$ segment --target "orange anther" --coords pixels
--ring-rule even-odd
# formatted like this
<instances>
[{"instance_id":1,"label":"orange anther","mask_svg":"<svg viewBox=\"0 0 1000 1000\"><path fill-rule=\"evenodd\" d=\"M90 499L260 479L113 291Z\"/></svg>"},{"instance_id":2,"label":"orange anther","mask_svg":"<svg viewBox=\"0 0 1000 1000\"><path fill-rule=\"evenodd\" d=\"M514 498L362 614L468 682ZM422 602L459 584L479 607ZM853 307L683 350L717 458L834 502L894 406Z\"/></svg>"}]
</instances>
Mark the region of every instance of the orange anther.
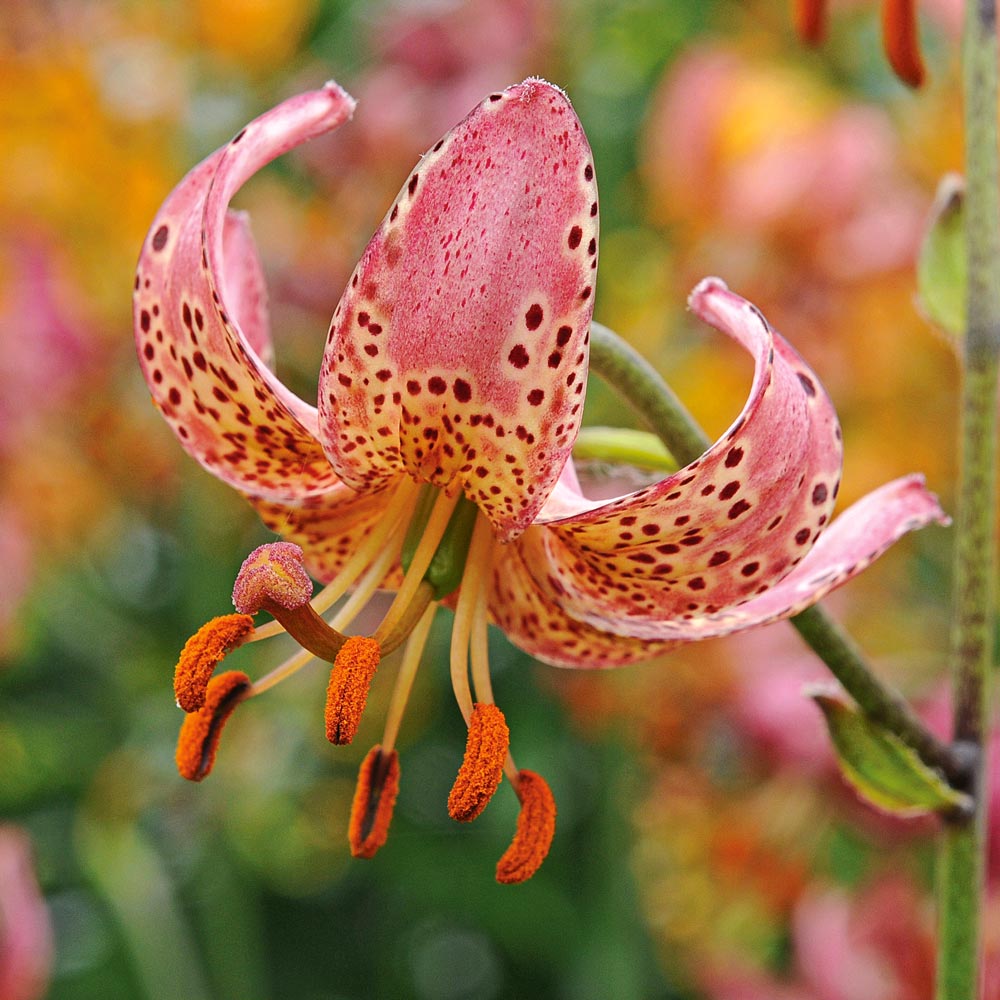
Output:
<instances>
[{"instance_id":1,"label":"orange anther","mask_svg":"<svg viewBox=\"0 0 1000 1000\"><path fill-rule=\"evenodd\" d=\"M503 768L509 746L509 730L502 711L493 703L475 703L471 717L465 755L448 800L449 815L455 820L465 822L475 819L484 809L496 791L502 778Z\"/></svg>"},{"instance_id":2,"label":"orange anther","mask_svg":"<svg viewBox=\"0 0 1000 1000\"><path fill-rule=\"evenodd\" d=\"M512 843L497 864L496 877L497 881L504 884L513 884L526 881L537 871L548 853L555 831L556 805L549 786L541 776L529 770L522 770L518 772L517 793L522 805Z\"/></svg>"},{"instance_id":3,"label":"orange anther","mask_svg":"<svg viewBox=\"0 0 1000 1000\"><path fill-rule=\"evenodd\" d=\"M216 665L233 649L241 645L254 630L254 622L248 614L231 614L214 618L201 627L185 644L175 669L174 688L177 705L188 713L197 711L205 704L206 690Z\"/></svg>"},{"instance_id":4,"label":"orange anther","mask_svg":"<svg viewBox=\"0 0 1000 1000\"><path fill-rule=\"evenodd\" d=\"M920 50L917 23L916 0L883 0L882 13L883 43L887 57L897 76L911 87L918 87L923 83L925 73Z\"/></svg>"},{"instance_id":5,"label":"orange anther","mask_svg":"<svg viewBox=\"0 0 1000 1000\"><path fill-rule=\"evenodd\" d=\"M826 0L794 0L794 15L796 30L800 37L806 44L814 46L819 45L825 37L826 23Z\"/></svg>"},{"instance_id":6,"label":"orange anther","mask_svg":"<svg viewBox=\"0 0 1000 1000\"><path fill-rule=\"evenodd\" d=\"M349 744L356 734L367 699L369 688L380 661L380 645L374 638L357 636L348 638L336 655L328 686L325 711L326 735L330 742L339 745Z\"/></svg>"},{"instance_id":7,"label":"orange anther","mask_svg":"<svg viewBox=\"0 0 1000 1000\"><path fill-rule=\"evenodd\" d=\"M250 691L251 683L247 675L238 671L229 671L212 678L208 684L205 700L201 709L186 716L180 731L176 752L176 763L181 776L192 781L200 781L209 774L213 766L223 728L235 707Z\"/></svg>"},{"instance_id":8,"label":"orange anther","mask_svg":"<svg viewBox=\"0 0 1000 1000\"><path fill-rule=\"evenodd\" d=\"M352 806L349 828L349 840L352 856L360 858L371 858L385 844L399 788L400 772L398 753L394 750L384 755L380 745L376 745L366 756L360 768L358 782Z\"/></svg>"}]
</instances>

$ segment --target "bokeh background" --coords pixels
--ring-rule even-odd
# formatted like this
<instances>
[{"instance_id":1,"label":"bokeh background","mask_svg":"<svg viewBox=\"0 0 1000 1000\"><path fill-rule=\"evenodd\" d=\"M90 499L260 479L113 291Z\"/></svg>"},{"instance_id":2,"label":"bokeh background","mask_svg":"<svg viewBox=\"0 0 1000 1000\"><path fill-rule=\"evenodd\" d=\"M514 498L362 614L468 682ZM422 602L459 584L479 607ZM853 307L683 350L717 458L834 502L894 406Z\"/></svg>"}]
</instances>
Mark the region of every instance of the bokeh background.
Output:
<instances>
[{"instance_id":1,"label":"bokeh background","mask_svg":"<svg viewBox=\"0 0 1000 1000\"><path fill-rule=\"evenodd\" d=\"M957 75L959 0L926 0L920 17L931 82L915 95L893 79L880 54L875 3L834 3L830 37L819 52L798 45L785 0L419 0L3 0L0 24L0 1000L313 1000L522 998L728 1000L922 1000L933 995L933 823L890 820L861 805L837 777L816 710L799 692L825 672L785 624L617 672L566 673L535 664L497 635L490 640L497 696L512 726L519 763L547 775L560 807L557 838L543 870L524 887L498 887L491 873L514 828L516 803L507 790L467 829L449 821L444 804L465 743L447 679L448 614L442 611L401 736L403 783L388 846L370 863L351 860L344 833L360 755L378 738L393 671L380 673L355 747L331 749L320 723L325 671L308 670L235 716L211 779L189 786L174 771L173 663L184 640L205 618L224 612L241 558L268 536L250 510L185 456L151 406L132 353L130 295L136 253L159 203L187 169L278 100L334 77L360 100L354 123L269 167L242 192L267 269L280 375L305 397L313 396L325 327L355 260L416 158L487 93L535 73L566 87L593 144L603 211L597 315L650 356L709 430L720 433L740 410L750 382L748 361L685 314L687 291L713 272L760 306L816 368L839 407L846 441L843 504L896 476L921 469L948 508L953 500L956 366L950 343L919 314L913 264L938 177L962 164ZM908 539L828 603L877 663L945 731L950 533L935 527ZM258 677L287 652L277 640L239 652L237 666ZM587 421L619 422L623 408L593 379ZM1000 955L1000 903L989 903L987 948Z\"/></svg>"}]
</instances>

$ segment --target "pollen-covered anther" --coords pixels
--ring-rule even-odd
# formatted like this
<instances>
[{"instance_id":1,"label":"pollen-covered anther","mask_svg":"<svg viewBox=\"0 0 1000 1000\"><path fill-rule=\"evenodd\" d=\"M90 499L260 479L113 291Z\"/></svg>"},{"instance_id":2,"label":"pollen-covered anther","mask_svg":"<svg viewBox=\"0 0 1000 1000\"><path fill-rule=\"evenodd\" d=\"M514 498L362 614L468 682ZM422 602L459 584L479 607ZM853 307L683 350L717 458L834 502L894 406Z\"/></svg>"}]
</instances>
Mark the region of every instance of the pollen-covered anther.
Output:
<instances>
[{"instance_id":1,"label":"pollen-covered anther","mask_svg":"<svg viewBox=\"0 0 1000 1000\"><path fill-rule=\"evenodd\" d=\"M502 711L493 703L476 703L473 708L469 726L465 756L448 799L448 811L452 819L467 823L479 816L497 790L502 777L504 764L509 748L509 730Z\"/></svg>"},{"instance_id":2,"label":"pollen-covered anther","mask_svg":"<svg viewBox=\"0 0 1000 1000\"><path fill-rule=\"evenodd\" d=\"M356 735L366 703L370 686L380 661L381 654L379 642L371 637L356 636L347 639L335 658L328 685L325 711L326 733L328 741L337 745L348 745Z\"/></svg>"},{"instance_id":3,"label":"pollen-covered anther","mask_svg":"<svg viewBox=\"0 0 1000 1000\"><path fill-rule=\"evenodd\" d=\"M400 769L398 754L394 749L384 754L381 745L376 745L366 756L360 768L358 782L353 800L349 828L349 841L352 855L357 858L372 858L386 841L396 799L399 791Z\"/></svg>"},{"instance_id":4,"label":"pollen-covered anther","mask_svg":"<svg viewBox=\"0 0 1000 1000\"><path fill-rule=\"evenodd\" d=\"M231 614L213 618L190 637L182 650L175 669L174 685L175 697L178 707L189 713L198 711L205 703L207 687L217 664L231 651L243 643L254 631L253 619L247 614Z\"/></svg>"},{"instance_id":5,"label":"pollen-covered anther","mask_svg":"<svg viewBox=\"0 0 1000 1000\"><path fill-rule=\"evenodd\" d=\"M286 542L274 542L260 546L251 552L244 561L237 576L233 592L233 602L239 612L252 615L262 609L270 611L273 604L288 610L293 610L308 602L312 595L313 587L311 579L305 569L303 551L298 545Z\"/></svg>"},{"instance_id":6,"label":"pollen-covered anther","mask_svg":"<svg viewBox=\"0 0 1000 1000\"><path fill-rule=\"evenodd\" d=\"M503 884L514 884L523 882L533 876L547 856L555 831L556 805L550 789L545 779L531 770L518 771L517 792L521 805L515 834L510 846L498 862L496 872L496 880Z\"/></svg>"},{"instance_id":7,"label":"pollen-covered anther","mask_svg":"<svg viewBox=\"0 0 1000 1000\"><path fill-rule=\"evenodd\" d=\"M236 705L246 697L252 688L248 675L238 671L228 671L214 677L208 684L204 704L199 710L186 716L180 731L176 752L176 763L181 776L192 781L200 781L211 772L223 729Z\"/></svg>"}]
</instances>

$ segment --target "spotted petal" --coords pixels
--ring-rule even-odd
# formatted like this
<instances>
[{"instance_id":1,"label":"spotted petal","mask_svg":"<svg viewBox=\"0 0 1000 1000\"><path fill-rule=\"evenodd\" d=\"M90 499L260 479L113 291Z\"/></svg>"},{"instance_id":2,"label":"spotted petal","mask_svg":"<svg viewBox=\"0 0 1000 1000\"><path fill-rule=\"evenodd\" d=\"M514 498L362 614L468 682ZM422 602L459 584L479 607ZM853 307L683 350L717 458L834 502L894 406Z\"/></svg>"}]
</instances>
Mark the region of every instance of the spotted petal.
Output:
<instances>
[{"instance_id":1,"label":"spotted petal","mask_svg":"<svg viewBox=\"0 0 1000 1000\"><path fill-rule=\"evenodd\" d=\"M829 519L838 489L841 459L840 431L832 404L815 375L752 305L732 293L716 278L703 281L690 297L692 310L742 344L755 359L755 374L748 402L727 432L699 459L653 486L608 502L592 503L577 496L577 513L566 516L570 486L560 483L560 517L550 522L546 540L550 566L570 615L589 620L652 622L655 634L673 634L674 623L708 615L743 602L774 585L803 558Z\"/></svg>"},{"instance_id":2,"label":"spotted petal","mask_svg":"<svg viewBox=\"0 0 1000 1000\"><path fill-rule=\"evenodd\" d=\"M350 117L355 102L332 82L322 89L294 97L252 122L224 147L193 169L170 195L152 224L139 260L134 297L135 334L140 363L155 402L187 451L212 473L238 489L271 498L318 495L338 482L317 440L317 412L284 387L268 367L270 348L260 264L245 219L226 210L231 197L250 176L276 157L307 140L339 126Z\"/></svg>"},{"instance_id":3,"label":"spotted petal","mask_svg":"<svg viewBox=\"0 0 1000 1000\"><path fill-rule=\"evenodd\" d=\"M324 446L337 473L356 490L370 488L404 472L444 487L460 484L492 521L502 539L513 537L529 524L556 481L578 431L586 377L588 333L597 260L597 197L591 153L581 126L563 92L540 80L532 79L489 97L421 159L367 248L334 315L320 377L319 403Z\"/></svg>"}]
</instances>

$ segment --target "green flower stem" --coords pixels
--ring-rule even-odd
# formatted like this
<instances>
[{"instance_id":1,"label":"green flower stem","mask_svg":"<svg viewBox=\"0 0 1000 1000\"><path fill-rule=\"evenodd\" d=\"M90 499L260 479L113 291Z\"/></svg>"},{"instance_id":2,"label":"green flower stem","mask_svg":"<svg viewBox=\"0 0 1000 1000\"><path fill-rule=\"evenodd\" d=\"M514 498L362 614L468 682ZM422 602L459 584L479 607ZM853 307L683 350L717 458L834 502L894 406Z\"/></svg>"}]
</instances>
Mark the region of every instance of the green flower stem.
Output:
<instances>
[{"instance_id":1,"label":"green flower stem","mask_svg":"<svg viewBox=\"0 0 1000 1000\"><path fill-rule=\"evenodd\" d=\"M997 562L996 517L996 417L1000 328L1000 174L997 143L998 55L995 0L967 0L963 46L966 152L965 244L968 280L963 355L959 485L955 566L955 603L952 636L952 665L954 676L954 738L969 750L973 763L965 788L976 800L975 814L965 822L952 824L944 834L938 880L939 938L937 1000L976 1000L980 975L981 917L985 872L986 798L983 752L989 729L989 675L992 662Z\"/></svg>"},{"instance_id":2,"label":"green flower stem","mask_svg":"<svg viewBox=\"0 0 1000 1000\"><path fill-rule=\"evenodd\" d=\"M820 607L813 607L792 618L792 624L871 720L887 728L917 753L925 763L942 771L950 779L962 771L959 755L933 735L915 714L904 697L877 677L852 639ZM698 458L712 443L654 368L628 344L606 327L595 322L591 326L591 370L607 381L628 400L681 464L686 464Z\"/></svg>"}]
</instances>

